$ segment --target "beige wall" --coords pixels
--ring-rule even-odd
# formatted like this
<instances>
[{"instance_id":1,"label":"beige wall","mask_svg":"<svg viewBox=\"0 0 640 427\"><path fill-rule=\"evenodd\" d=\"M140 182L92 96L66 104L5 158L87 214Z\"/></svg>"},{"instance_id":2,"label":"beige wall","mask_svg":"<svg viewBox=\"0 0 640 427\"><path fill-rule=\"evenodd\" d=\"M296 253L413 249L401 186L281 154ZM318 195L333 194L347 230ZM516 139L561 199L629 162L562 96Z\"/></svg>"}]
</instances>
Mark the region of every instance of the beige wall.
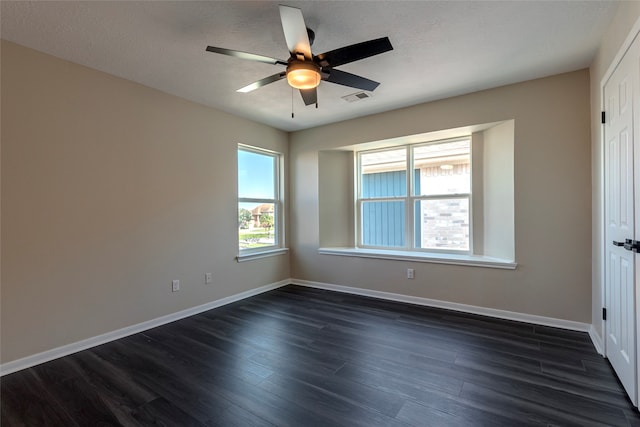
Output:
<instances>
[{"instance_id":1,"label":"beige wall","mask_svg":"<svg viewBox=\"0 0 640 427\"><path fill-rule=\"evenodd\" d=\"M300 279L395 293L589 323L591 319L591 203L589 97L589 72L584 70L485 91L293 133L290 139L290 186L292 254L292 276ZM365 142L511 119L515 119L514 176L515 204L515 250L518 269L513 271L484 268L345 257L318 254L319 240L318 169L319 151ZM405 273L407 267L415 268L415 280L406 280Z\"/></svg>"},{"instance_id":2,"label":"beige wall","mask_svg":"<svg viewBox=\"0 0 640 427\"><path fill-rule=\"evenodd\" d=\"M320 247L353 247L355 240L354 221L353 217L354 197L354 155L352 151L331 150L318 152L319 169L318 167L319 232L320 238L319 243Z\"/></svg>"},{"instance_id":3,"label":"beige wall","mask_svg":"<svg viewBox=\"0 0 640 427\"><path fill-rule=\"evenodd\" d=\"M149 88L3 41L1 54L2 220L1 363L7 362L272 283L290 277L288 255L240 263L235 262L237 236L236 187L236 143L257 145L287 154L288 134L150 89ZM171 279L182 280L182 291L171 293ZM214 284L204 285L204 272L213 272Z\"/></svg>"},{"instance_id":4,"label":"beige wall","mask_svg":"<svg viewBox=\"0 0 640 427\"><path fill-rule=\"evenodd\" d=\"M602 81L607 71L635 23L640 19L640 1L624 1L619 4L617 11L602 41L596 56L593 61L590 70L592 141L591 147L592 157L592 185L593 189L592 208L593 221L592 228L593 245L592 250L592 308L593 326L602 339L601 310L603 306L602 295L602 288L603 274L600 260L603 258L603 245L601 231L603 220L601 207L602 193L602 150L600 117L602 92Z\"/></svg>"}]
</instances>

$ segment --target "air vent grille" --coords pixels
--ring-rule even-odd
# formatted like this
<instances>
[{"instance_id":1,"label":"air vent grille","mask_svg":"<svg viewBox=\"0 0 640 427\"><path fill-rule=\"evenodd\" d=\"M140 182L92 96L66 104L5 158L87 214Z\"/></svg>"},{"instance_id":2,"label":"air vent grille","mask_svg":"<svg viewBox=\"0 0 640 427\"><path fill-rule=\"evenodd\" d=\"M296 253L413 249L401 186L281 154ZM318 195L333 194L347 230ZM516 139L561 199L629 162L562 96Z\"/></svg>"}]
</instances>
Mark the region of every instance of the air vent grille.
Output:
<instances>
[{"instance_id":1,"label":"air vent grille","mask_svg":"<svg viewBox=\"0 0 640 427\"><path fill-rule=\"evenodd\" d=\"M351 103L354 102L369 98L371 97L371 94L364 92L357 92L352 94L341 97L346 101Z\"/></svg>"}]
</instances>

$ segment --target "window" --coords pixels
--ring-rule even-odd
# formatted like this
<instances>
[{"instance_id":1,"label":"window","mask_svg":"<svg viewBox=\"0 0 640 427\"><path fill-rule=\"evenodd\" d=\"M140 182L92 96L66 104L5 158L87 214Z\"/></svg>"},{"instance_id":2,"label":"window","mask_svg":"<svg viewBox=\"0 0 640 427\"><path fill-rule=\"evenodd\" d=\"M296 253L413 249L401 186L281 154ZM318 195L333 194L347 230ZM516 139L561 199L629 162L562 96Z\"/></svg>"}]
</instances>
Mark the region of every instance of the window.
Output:
<instances>
[{"instance_id":1,"label":"window","mask_svg":"<svg viewBox=\"0 0 640 427\"><path fill-rule=\"evenodd\" d=\"M247 254L275 249L282 247L282 206L280 194L280 154L248 146L240 145L238 149L238 238L240 254Z\"/></svg>"},{"instance_id":2,"label":"window","mask_svg":"<svg viewBox=\"0 0 640 427\"><path fill-rule=\"evenodd\" d=\"M401 146L380 150L358 152L358 183L357 198L359 247L369 248L470 253L471 159L471 142L470 138Z\"/></svg>"},{"instance_id":3,"label":"window","mask_svg":"<svg viewBox=\"0 0 640 427\"><path fill-rule=\"evenodd\" d=\"M318 192L319 254L330 255L511 269L515 268L515 183L514 179L515 119L390 138L337 147L318 152Z\"/></svg>"}]
</instances>

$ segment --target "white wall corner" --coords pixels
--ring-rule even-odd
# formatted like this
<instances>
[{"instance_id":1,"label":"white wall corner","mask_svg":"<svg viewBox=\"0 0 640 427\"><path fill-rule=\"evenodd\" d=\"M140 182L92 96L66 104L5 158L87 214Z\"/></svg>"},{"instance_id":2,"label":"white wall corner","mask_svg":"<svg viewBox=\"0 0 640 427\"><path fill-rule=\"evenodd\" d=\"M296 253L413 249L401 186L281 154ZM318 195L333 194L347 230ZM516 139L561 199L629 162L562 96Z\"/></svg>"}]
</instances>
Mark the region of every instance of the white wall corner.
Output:
<instances>
[{"instance_id":1,"label":"white wall corner","mask_svg":"<svg viewBox=\"0 0 640 427\"><path fill-rule=\"evenodd\" d=\"M254 296L290 284L290 280L286 279L213 301L154 319L99 335L19 359L5 363L0 365L0 376L2 376L28 368L62 357L138 333L222 306Z\"/></svg>"}]
</instances>

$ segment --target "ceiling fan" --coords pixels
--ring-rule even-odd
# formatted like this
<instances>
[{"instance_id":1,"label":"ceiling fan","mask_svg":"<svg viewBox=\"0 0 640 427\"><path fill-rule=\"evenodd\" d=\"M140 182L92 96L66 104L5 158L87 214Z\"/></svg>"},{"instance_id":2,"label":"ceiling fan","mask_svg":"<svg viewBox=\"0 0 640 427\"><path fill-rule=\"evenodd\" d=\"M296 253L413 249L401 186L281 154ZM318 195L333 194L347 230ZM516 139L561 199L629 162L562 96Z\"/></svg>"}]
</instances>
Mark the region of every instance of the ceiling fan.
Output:
<instances>
[{"instance_id":1,"label":"ceiling fan","mask_svg":"<svg viewBox=\"0 0 640 427\"><path fill-rule=\"evenodd\" d=\"M387 37L371 40L337 49L317 55L313 55L311 49L315 36L314 32L307 28L301 10L293 7L279 5L280 15L285 38L290 55L288 61L245 52L210 46L206 47L207 51L231 56L242 59L278 65L285 65L287 70L264 78L237 90L246 93L282 79L286 77L290 86L299 89L305 105L317 104L317 87L322 80L367 91L374 91L380 83L357 75L335 69L335 67L393 50L391 43Z\"/></svg>"}]
</instances>

